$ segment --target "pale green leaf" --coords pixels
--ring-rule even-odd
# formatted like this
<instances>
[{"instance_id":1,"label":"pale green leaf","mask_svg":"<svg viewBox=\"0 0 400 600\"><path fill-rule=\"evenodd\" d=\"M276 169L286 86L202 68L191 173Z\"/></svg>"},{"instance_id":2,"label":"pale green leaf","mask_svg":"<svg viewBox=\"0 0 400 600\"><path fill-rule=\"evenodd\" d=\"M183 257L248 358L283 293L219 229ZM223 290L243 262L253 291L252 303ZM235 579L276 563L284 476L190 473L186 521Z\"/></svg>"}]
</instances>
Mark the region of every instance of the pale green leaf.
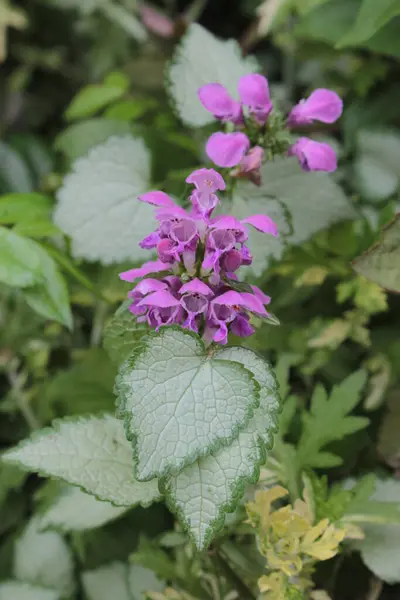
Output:
<instances>
[{"instance_id":1,"label":"pale green leaf","mask_svg":"<svg viewBox=\"0 0 400 600\"><path fill-rule=\"evenodd\" d=\"M365 538L357 543L357 547L360 551L364 562L375 575L388 583L392 584L400 582L400 524L369 524L361 524L365 534ZM377 480L376 492L372 496L371 500L390 504L397 503L400 517L400 482L395 480Z\"/></svg>"},{"instance_id":2,"label":"pale green leaf","mask_svg":"<svg viewBox=\"0 0 400 600\"><path fill-rule=\"evenodd\" d=\"M72 238L72 252L75 257L110 264L123 261L144 259L149 253L139 247L138 242L155 228L153 207L137 200L137 196L146 191L149 184L150 172L150 155L142 140L130 136L110 138L107 142L92 149L87 156L74 163L72 173L65 178L64 183L58 194L58 204L54 216L56 224Z\"/></svg>"},{"instance_id":3,"label":"pale green leaf","mask_svg":"<svg viewBox=\"0 0 400 600\"><path fill-rule=\"evenodd\" d=\"M140 342L143 336L149 333L149 328L146 324L138 323L136 317L127 309L132 302L128 300L121 305L105 328L103 335L103 345L112 360L118 365L128 358L134 349Z\"/></svg>"},{"instance_id":4,"label":"pale green leaf","mask_svg":"<svg viewBox=\"0 0 400 600\"><path fill-rule=\"evenodd\" d=\"M391 291L400 292L400 217L398 214L394 221L393 221L383 229L381 236L380 241L369 249L359 257L353 261L353 266L356 272L375 282Z\"/></svg>"},{"instance_id":5,"label":"pale green leaf","mask_svg":"<svg viewBox=\"0 0 400 600\"><path fill-rule=\"evenodd\" d=\"M0 224L12 224L40 219L44 219L49 216L52 208L52 202L49 197L38 193L11 193L0 197Z\"/></svg>"},{"instance_id":6,"label":"pale green leaf","mask_svg":"<svg viewBox=\"0 0 400 600\"><path fill-rule=\"evenodd\" d=\"M40 259L36 252L32 252L32 246L30 241L16 234L7 228L0 227L0 281L5 284L15 287L26 287L31 286L40 281L41 270Z\"/></svg>"},{"instance_id":7,"label":"pale green leaf","mask_svg":"<svg viewBox=\"0 0 400 600\"><path fill-rule=\"evenodd\" d=\"M185 124L191 126L203 126L214 121L214 117L202 106L197 94L199 87L209 83L219 83L225 86L233 97L238 98L237 87L240 77L257 70L257 62L251 57L243 59L238 43L234 40L220 40L197 23L192 23L188 29L186 34L177 48L170 64L167 69L167 87L180 117Z\"/></svg>"},{"instance_id":8,"label":"pale green leaf","mask_svg":"<svg viewBox=\"0 0 400 600\"><path fill-rule=\"evenodd\" d=\"M83 88L82 88L72 101L65 114L66 118L70 120L78 119L92 116L112 103L122 97L126 90L118 86L112 86L104 84L91 84Z\"/></svg>"},{"instance_id":9,"label":"pale green leaf","mask_svg":"<svg viewBox=\"0 0 400 600\"><path fill-rule=\"evenodd\" d=\"M307 240L317 232L337 222L355 218L356 214L341 189L327 173L306 173L300 169L296 158L271 161L262 167L262 186L258 187L249 183L239 184L232 207L225 205L225 211L239 218L258 213L268 214L277 223L279 234L278 239L255 231L251 231L249 244L255 260L251 267L255 275L259 276L267 266L271 257L280 258L286 245L297 245Z\"/></svg>"},{"instance_id":10,"label":"pale green leaf","mask_svg":"<svg viewBox=\"0 0 400 600\"><path fill-rule=\"evenodd\" d=\"M159 333L152 333L142 340L141 345L121 367L116 381L119 409L125 420L128 437L132 438L137 464L137 478L142 481L179 472L182 468L223 445L228 445L236 438L240 430L245 427L259 404L259 386L252 374L239 363L220 360L207 351L200 337L190 332L177 328L165 328Z\"/></svg>"},{"instance_id":11,"label":"pale green leaf","mask_svg":"<svg viewBox=\"0 0 400 600\"><path fill-rule=\"evenodd\" d=\"M39 258L40 262L40 280L32 286L24 289L24 296L28 304L37 312L46 318L55 320L63 324L69 328L72 328L72 315L69 302L68 291L65 280L52 257L48 254L44 248L32 240L28 240L33 250Z\"/></svg>"},{"instance_id":12,"label":"pale green leaf","mask_svg":"<svg viewBox=\"0 0 400 600\"><path fill-rule=\"evenodd\" d=\"M131 127L129 123L109 118L94 118L73 124L56 137L55 148L66 155L69 160L73 161L86 155L92 147L105 142L112 136L120 136L131 133Z\"/></svg>"},{"instance_id":13,"label":"pale green leaf","mask_svg":"<svg viewBox=\"0 0 400 600\"><path fill-rule=\"evenodd\" d=\"M62 234L61 230L53 223L49 220L40 220L38 219L31 222L25 221L20 222L13 228L14 232L20 235L36 239L52 237L57 236L61 236Z\"/></svg>"},{"instance_id":14,"label":"pale green leaf","mask_svg":"<svg viewBox=\"0 0 400 600\"><path fill-rule=\"evenodd\" d=\"M60 595L58 591L42 588L25 583L14 581L8 581L0 583L0 600L60 600Z\"/></svg>"},{"instance_id":15,"label":"pale green leaf","mask_svg":"<svg viewBox=\"0 0 400 600\"><path fill-rule=\"evenodd\" d=\"M139 483L133 477L132 449L125 437L122 423L113 417L107 416L59 420L54 423L54 428L45 429L36 433L3 455L3 460L20 466L26 469L62 479L72 484L77 485L102 500L108 501L118 506L132 506L136 504L148 505L159 498L157 482Z\"/></svg>"},{"instance_id":16,"label":"pale green leaf","mask_svg":"<svg viewBox=\"0 0 400 600\"><path fill-rule=\"evenodd\" d=\"M171 508L178 513L189 533L199 549L206 547L224 523L226 512L234 510L242 497L247 483L254 483L258 480L260 465L266 461L266 450L272 447L273 434L276 430L279 405L276 380L270 365L250 350L242 348L228 348L215 355L218 360L236 361L252 372L260 386L260 406L255 410L252 418L236 439L228 446L219 449L183 469L179 474L164 481L162 487Z\"/></svg>"},{"instance_id":17,"label":"pale green leaf","mask_svg":"<svg viewBox=\"0 0 400 600\"><path fill-rule=\"evenodd\" d=\"M354 166L356 182L358 188L360 192L365 199L378 201L391 197L399 186L400 172L400 137L396 132L388 130L362 130L359 134L357 140L357 145L359 154Z\"/></svg>"},{"instance_id":18,"label":"pale green leaf","mask_svg":"<svg viewBox=\"0 0 400 600\"><path fill-rule=\"evenodd\" d=\"M32 191L34 186L31 174L27 165L18 152L8 145L1 141L0 142L0 190L8 192L28 193Z\"/></svg>"},{"instance_id":19,"label":"pale green leaf","mask_svg":"<svg viewBox=\"0 0 400 600\"><path fill-rule=\"evenodd\" d=\"M14 575L18 580L42 587L58 590L62 597L69 597L74 590L74 565L72 555L67 544L58 532L39 532L39 519L33 518L15 545L14 566Z\"/></svg>"},{"instance_id":20,"label":"pale green leaf","mask_svg":"<svg viewBox=\"0 0 400 600\"><path fill-rule=\"evenodd\" d=\"M297 446L296 456L299 469L303 469L307 467L328 468L341 464L340 457L335 457L332 453L320 452L328 443L338 440L367 426L369 422L369 418L349 416L350 412L360 400L361 392L366 380L366 373L360 370L347 377L342 383L334 387L329 398L325 390L321 385L317 385L312 396L310 410L303 413L303 426L301 438Z\"/></svg>"},{"instance_id":21,"label":"pale green leaf","mask_svg":"<svg viewBox=\"0 0 400 600\"><path fill-rule=\"evenodd\" d=\"M128 565L116 562L111 564L103 566L96 570L84 572L82 578L84 589L87 596L88 600L146 600L146 592L160 592L164 589L165 584L157 578L153 572L139 565Z\"/></svg>"},{"instance_id":22,"label":"pale green leaf","mask_svg":"<svg viewBox=\"0 0 400 600\"><path fill-rule=\"evenodd\" d=\"M54 502L40 518L40 530L53 529L67 532L74 531L83 531L99 527L119 517L129 509L126 507L118 507L108 502L101 501L91 495L84 492L78 487L71 486L62 490L61 494L56 498Z\"/></svg>"},{"instance_id":23,"label":"pale green leaf","mask_svg":"<svg viewBox=\"0 0 400 600\"><path fill-rule=\"evenodd\" d=\"M363 0L360 7L356 20L353 26L339 42L337 45L338 49L347 46L356 46L369 39L373 36L394 17L400 14L400 4L398 0L381 0L378 2L375 0Z\"/></svg>"}]
</instances>

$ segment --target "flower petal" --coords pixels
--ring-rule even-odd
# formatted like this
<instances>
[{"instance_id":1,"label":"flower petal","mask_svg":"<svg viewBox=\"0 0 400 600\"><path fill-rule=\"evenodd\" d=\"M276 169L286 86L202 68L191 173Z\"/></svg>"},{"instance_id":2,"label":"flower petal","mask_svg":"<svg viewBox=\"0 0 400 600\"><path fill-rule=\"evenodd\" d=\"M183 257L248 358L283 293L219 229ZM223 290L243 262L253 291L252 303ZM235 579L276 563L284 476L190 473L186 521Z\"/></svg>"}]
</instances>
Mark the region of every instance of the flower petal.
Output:
<instances>
[{"instance_id":1,"label":"flower petal","mask_svg":"<svg viewBox=\"0 0 400 600\"><path fill-rule=\"evenodd\" d=\"M148 203L155 206L162 207L175 207L176 205L172 198L165 193L161 191L151 191L146 193L139 196L138 199L143 202Z\"/></svg>"},{"instance_id":2,"label":"flower petal","mask_svg":"<svg viewBox=\"0 0 400 600\"><path fill-rule=\"evenodd\" d=\"M197 293L201 294L205 296L213 295L213 292L210 287L203 282L197 278L196 278L191 281L183 285L179 290L179 294L190 293Z\"/></svg>"},{"instance_id":3,"label":"flower petal","mask_svg":"<svg viewBox=\"0 0 400 600\"><path fill-rule=\"evenodd\" d=\"M144 295L148 294L152 292L163 290L168 288L167 283L161 280L151 278L147 278L138 283L134 289L134 291Z\"/></svg>"},{"instance_id":4,"label":"flower petal","mask_svg":"<svg viewBox=\"0 0 400 600\"><path fill-rule=\"evenodd\" d=\"M212 304L224 305L229 306L236 306L234 305L242 306L243 302L242 298L242 294L233 290L224 293L217 297L212 300Z\"/></svg>"},{"instance_id":5,"label":"flower petal","mask_svg":"<svg viewBox=\"0 0 400 600\"><path fill-rule=\"evenodd\" d=\"M266 215L260 214L256 214L258 215L253 215L246 218L242 219L242 223L249 224L259 231L264 233L268 233L276 237L278 235L278 231L277 226L271 218Z\"/></svg>"},{"instance_id":6,"label":"flower petal","mask_svg":"<svg viewBox=\"0 0 400 600\"><path fill-rule=\"evenodd\" d=\"M175 298L168 290L160 290L162 291L157 291L147 296L141 300L138 304L138 306L149 306L163 308L168 308L180 305L180 301Z\"/></svg>"},{"instance_id":7,"label":"flower petal","mask_svg":"<svg viewBox=\"0 0 400 600\"><path fill-rule=\"evenodd\" d=\"M260 74L250 74L244 76L239 80L238 89L240 98L243 104L247 105L260 123L264 123L266 120L273 107L270 97L269 91L268 80Z\"/></svg>"},{"instance_id":8,"label":"flower petal","mask_svg":"<svg viewBox=\"0 0 400 600\"><path fill-rule=\"evenodd\" d=\"M336 170L337 166L337 161L336 154L329 144L315 141L305 137L301 137L297 141L289 150L288 155L296 155L302 168L307 171L323 171L332 172Z\"/></svg>"},{"instance_id":9,"label":"flower petal","mask_svg":"<svg viewBox=\"0 0 400 600\"><path fill-rule=\"evenodd\" d=\"M194 184L198 190L202 192L206 192L213 193L218 190L225 190L226 186L225 182L222 176L216 171L212 169L201 168L193 172L187 177L186 182L189 183Z\"/></svg>"},{"instance_id":10,"label":"flower petal","mask_svg":"<svg viewBox=\"0 0 400 600\"><path fill-rule=\"evenodd\" d=\"M124 281L132 282L136 279L144 277L151 273L155 273L169 270L170 267L171 266L159 260L154 261L150 261L145 263L139 268L132 269L119 274L120 279Z\"/></svg>"},{"instance_id":11,"label":"flower petal","mask_svg":"<svg viewBox=\"0 0 400 600\"><path fill-rule=\"evenodd\" d=\"M211 135L206 145L206 152L209 158L216 164L221 167L226 167L228 168L236 166L243 158L250 146L250 142L248 138L245 134L240 132L232 133L226 133L219 132Z\"/></svg>"},{"instance_id":12,"label":"flower petal","mask_svg":"<svg viewBox=\"0 0 400 600\"><path fill-rule=\"evenodd\" d=\"M289 126L309 124L315 120L327 123L333 123L341 116L343 109L343 102L336 92L328 89L321 88L312 92L308 99L302 101L294 106L288 117L288 122Z\"/></svg>"},{"instance_id":13,"label":"flower petal","mask_svg":"<svg viewBox=\"0 0 400 600\"><path fill-rule=\"evenodd\" d=\"M259 314L264 315L268 314L264 307L263 303L257 296L247 292L243 292L239 295L241 295L242 301L241 306L250 311Z\"/></svg>"},{"instance_id":14,"label":"flower petal","mask_svg":"<svg viewBox=\"0 0 400 600\"><path fill-rule=\"evenodd\" d=\"M218 119L225 121L239 122L241 119L241 107L239 102L232 99L225 87L218 83L210 83L199 88L198 93L199 98L204 107Z\"/></svg>"},{"instance_id":15,"label":"flower petal","mask_svg":"<svg viewBox=\"0 0 400 600\"><path fill-rule=\"evenodd\" d=\"M252 285L251 286L251 287L254 293L259 299L263 304L268 305L271 301L271 297L270 297L263 292L258 286Z\"/></svg>"},{"instance_id":16,"label":"flower petal","mask_svg":"<svg viewBox=\"0 0 400 600\"><path fill-rule=\"evenodd\" d=\"M164 38L171 38L174 34L174 22L168 17L150 6L146 3L140 1L139 6L139 13L144 24L148 30Z\"/></svg>"},{"instance_id":17,"label":"flower petal","mask_svg":"<svg viewBox=\"0 0 400 600\"><path fill-rule=\"evenodd\" d=\"M244 226L241 221L237 220L234 216L230 215L223 215L216 218L212 221L211 227L214 229L226 229L237 230L241 231L246 232L246 228Z\"/></svg>"}]
</instances>

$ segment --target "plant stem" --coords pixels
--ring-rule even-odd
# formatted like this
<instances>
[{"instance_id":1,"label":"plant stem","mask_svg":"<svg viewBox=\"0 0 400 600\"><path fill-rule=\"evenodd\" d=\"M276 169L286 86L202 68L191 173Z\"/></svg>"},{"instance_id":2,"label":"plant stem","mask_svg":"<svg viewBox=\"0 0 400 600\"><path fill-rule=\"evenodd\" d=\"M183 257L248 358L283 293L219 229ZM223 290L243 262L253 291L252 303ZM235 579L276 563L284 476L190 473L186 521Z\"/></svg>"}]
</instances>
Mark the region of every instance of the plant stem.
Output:
<instances>
[{"instance_id":1,"label":"plant stem","mask_svg":"<svg viewBox=\"0 0 400 600\"><path fill-rule=\"evenodd\" d=\"M100 345L103 329L108 307L107 303L103 301L99 301L96 306L91 333L90 339L90 343L92 347L96 347Z\"/></svg>"},{"instance_id":2,"label":"plant stem","mask_svg":"<svg viewBox=\"0 0 400 600\"><path fill-rule=\"evenodd\" d=\"M215 557L214 557L223 574L236 590L238 593L241 600L254 600L256 598L251 590L241 579L235 572L231 567L229 563L223 555L223 551L219 548L220 549L216 549Z\"/></svg>"},{"instance_id":3,"label":"plant stem","mask_svg":"<svg viewBox=\"0 0 400 600\"><path fill-rule=\"evenodd\" d=\"M18 366L16 359L12 359L7 370L7 377L12 389L16 404L31 430L37 430L41 428L41 425L30 405L29 400L23 390L23 387L26 380L25 374L23 373L18 374L17 370Z\"/></svg>"}]
</instances>

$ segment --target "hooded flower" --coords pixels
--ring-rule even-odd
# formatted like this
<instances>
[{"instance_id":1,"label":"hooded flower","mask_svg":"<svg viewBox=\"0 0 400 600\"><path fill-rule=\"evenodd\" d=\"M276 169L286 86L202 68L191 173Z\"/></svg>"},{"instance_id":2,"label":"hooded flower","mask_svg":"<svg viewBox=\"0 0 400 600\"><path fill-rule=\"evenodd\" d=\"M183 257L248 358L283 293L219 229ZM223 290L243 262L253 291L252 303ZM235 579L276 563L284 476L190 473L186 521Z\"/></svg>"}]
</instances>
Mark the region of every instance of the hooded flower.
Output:
<instances>
[{"instance_id":1,"label":"hooded flower","mask_svg":"<svg viewBox=\"0 0 400 600\"><path fill-rule=\"evenodd\" d=\"M267 234L277 235L277 227L267 215L253 215L240 221L230 216L212 217L212 212L219 200L216 192L225 190L225 183L221 175L212 169L198 169L187 178L187 182L196 186L189 198L193 207L189 213L181 208L164 192L155 191L142 195L139 199L155 206L159 227L141 242L142 248L157 249L158 260L145 263L142 267L121 273L121 279L131 282L143 278L129 294L131 301L130 310L140 322L147 322L149 326L157 330L162 326L176 324L202 335L206 341L226 344L229 332L245 337L254 333L254 328L250 325L251 315L262 317L269 316L264 306L271 299L255 286L250 292L240 293L231 288L238 278L235 274L239 267L252 264L252 256L246 245L249 225ZM159 272L163 278L150 277Z\"/></svg>"},{"instance_id":2,"label":"hooded flower","mask_svg":"<svg viewBox=\"0 0 400 600\"><path fill-rule=\"evenodd\" d=\"M288 151L288 156L297 156L297 157L302 168L306 171L323 171L332 172L336 170L337 166L337 162L336 153L329 144L312 140L306 137L300 137L297 141Z\"/></svg>"},{"instance_id":3,"label":"hooded flower","mask_svg":"<svg viewBox=\"0 0 400 600\"><path fill-rule=\"evenodd\" d=\"M333 91L326 89L317 89L312 92L308 99L301 100L291 111L288 117L288 125L292 127L311 124L315 121L319 121L325 123L334 123L341 116L343 108L343 102L339 96Z\"/></svg>"}]
</instances>

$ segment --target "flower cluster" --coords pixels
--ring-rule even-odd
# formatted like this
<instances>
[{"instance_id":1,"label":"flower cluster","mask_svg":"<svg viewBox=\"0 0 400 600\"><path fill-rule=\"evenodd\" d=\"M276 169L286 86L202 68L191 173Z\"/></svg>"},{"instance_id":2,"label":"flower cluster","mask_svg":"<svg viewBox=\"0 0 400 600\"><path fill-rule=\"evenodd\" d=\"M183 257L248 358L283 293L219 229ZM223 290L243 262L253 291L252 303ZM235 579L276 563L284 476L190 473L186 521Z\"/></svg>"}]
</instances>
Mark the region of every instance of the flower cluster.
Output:
<instances>
[{"instance_id":1,"label":"flower cluster","mask_svg":"<svg viewBox=\"0 0 400 600\"><path fill-rule=\"evenodd\" d=\"M340 117L343 107L342 101L336 93L327 89L316 89L310 96L293 107L285 120L278 112L273 110L267 79L259 74L244 75L239 81L238 90L240 101L233 99L222 84L210 83L203 86L198 90L199 98L204 107L217 119L228 124L227 128L234 131L214 133L209 139L206 146L207 155L217 166L236 169L230 175L248 177L256 183L259 183L259 171L267 148L270 159L275 154L296 155L301 166L305 171L334 171L337 166L336 154L329 144L315 141L306 137L299 137L294 143L290 143L290 132L296 128L311 124L315 121L326 123L333 123Z\"/></svg>"},{"instance_id":2,"label":"flower cluster","mask_svg":"<svg viewBox=\"0 0 400 600\"><path fill-rule=\"evenodd\" d=\"M133 300L130 309L139 322L146 322L157 330L164 325L178 324L202 335L207 342L227 343L228 331L245 338L255 332L250 322L250 316L268 317L265 307L271 300L259 288L239 283L236 271L243 265L251 265L252 255L246 243L248 239L248 225L266 234L277 235L277 227L267 215L253 215L240 221L232 216L211 216L219 201L216 191L225 190L225 182L221 175L212 169L199 169L191 174L186 181L195 187L190 196L191 208L190 213L177 204L165 192L153 191L140 196L139 200L155 206L159 228L140 242L142 248L157 251L158 259L121 274L121 280L131 282L144 277L128 295Z\"/></svg>"}]
</instances>

